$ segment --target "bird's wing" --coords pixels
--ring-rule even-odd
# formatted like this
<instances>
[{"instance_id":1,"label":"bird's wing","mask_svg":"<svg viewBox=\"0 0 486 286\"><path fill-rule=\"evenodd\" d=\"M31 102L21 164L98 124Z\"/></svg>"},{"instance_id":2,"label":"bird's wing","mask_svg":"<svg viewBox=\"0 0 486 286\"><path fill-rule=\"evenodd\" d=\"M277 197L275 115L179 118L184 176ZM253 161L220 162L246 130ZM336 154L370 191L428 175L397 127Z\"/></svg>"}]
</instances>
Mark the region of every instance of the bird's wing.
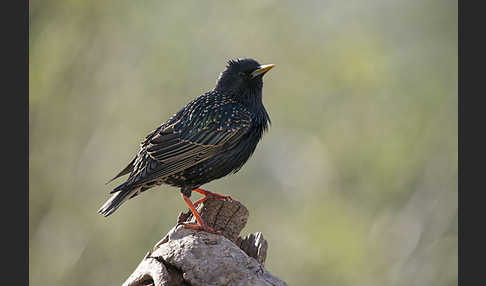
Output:
<instances>
[{"instance_id":1,"label":"bird's wing","mask_svg":"<svg viewBox=\"0 0 486 286\"><path fill-rule=\"evenodd\" d=\"M143 168L137 168L139 175L136 183L145 182L156 178L165 177L176 173L193 166L235 146L244 134L249 130L251 122L251 115L247 110L240 108L236 108L231 104L218 106L217 108L198 110L196 108L205 108L199 106L192 110L187 108L186 113L171 124L159 129L159 130L144 142L146 154L144 161L146 162Z\"/></svg>"}]
</instances>

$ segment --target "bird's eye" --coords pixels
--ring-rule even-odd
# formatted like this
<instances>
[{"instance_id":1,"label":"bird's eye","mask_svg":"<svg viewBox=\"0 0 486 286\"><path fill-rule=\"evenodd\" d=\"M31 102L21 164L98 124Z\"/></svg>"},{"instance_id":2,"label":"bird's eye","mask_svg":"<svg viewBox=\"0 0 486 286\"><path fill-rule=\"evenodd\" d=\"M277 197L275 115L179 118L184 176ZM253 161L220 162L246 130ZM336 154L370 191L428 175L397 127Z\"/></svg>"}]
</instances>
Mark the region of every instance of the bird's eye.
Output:
<instances>
[{"instance_id":1,"label":"bird's eye","mask_svg":"<svg viewBox=\"0 0 486 286\"><path fill-rule=\"evenodd\" d=\"M241 77L247 77L247 74L243 72L239 72L238 75Z\"/></svg>"}]
</instances>

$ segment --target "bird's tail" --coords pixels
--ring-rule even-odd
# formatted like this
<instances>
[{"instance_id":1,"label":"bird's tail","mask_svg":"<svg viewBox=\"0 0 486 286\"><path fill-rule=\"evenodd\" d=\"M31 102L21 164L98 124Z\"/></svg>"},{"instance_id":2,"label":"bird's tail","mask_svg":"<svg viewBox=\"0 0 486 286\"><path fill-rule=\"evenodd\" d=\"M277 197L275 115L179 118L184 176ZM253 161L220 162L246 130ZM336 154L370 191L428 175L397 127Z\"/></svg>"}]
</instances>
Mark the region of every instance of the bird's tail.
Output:
<instances>
[{"instance_id":1,"label":"bird's tail","mask_svg":"<svg viewBox=\"0 0 486 286\"><path fill-rule=\"evenodd\" d=\"M113 213L118 207L129 199L135 196L140 192L140 188L133 188L135 189L127 190L121 190L113 194L101 207L98 211L99 214L101 214L106 217Z\"/></svg>"}]
</instances>

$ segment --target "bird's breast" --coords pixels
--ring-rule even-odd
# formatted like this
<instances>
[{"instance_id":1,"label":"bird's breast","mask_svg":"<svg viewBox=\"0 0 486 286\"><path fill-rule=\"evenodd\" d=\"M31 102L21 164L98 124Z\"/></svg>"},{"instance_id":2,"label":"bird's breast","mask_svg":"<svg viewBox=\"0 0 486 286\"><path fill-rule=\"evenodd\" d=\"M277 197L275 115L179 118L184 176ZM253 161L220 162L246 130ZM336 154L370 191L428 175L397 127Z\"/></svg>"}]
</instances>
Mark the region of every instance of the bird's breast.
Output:
<instances>
[{"instance_id":1,"label":"bird's breast","mask_svg":"<svg viewBox=\"0 0 486 286\"><path fill-rule=\"evenodd\" d=\"M180 176L184 177L184 181L180 183L180 185L189 186L198 186L223 177L231 173L237 173L248 160L254 152L258 143L262 136L264 127L254 126L240 141L235 147L226 150L209 159L181 172Z\"/></svg>"}]
</instances>

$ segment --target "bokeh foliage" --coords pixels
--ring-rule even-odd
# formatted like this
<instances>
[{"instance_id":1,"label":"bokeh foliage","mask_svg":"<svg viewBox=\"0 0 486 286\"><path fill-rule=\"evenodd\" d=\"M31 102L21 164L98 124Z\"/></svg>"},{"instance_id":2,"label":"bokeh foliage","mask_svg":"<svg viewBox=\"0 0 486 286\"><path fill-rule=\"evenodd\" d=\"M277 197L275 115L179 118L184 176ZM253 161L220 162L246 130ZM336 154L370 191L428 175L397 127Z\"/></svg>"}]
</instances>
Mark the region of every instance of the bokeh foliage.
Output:
<instances>
[{"instance_id":1,"label":"bokeh foliage","mask_svg":"<svg viewBox=\"0 0 486 286\"><path fill-rule=\"evenodd\" d=\"M266 268L291 285L457 285L457 66L457 2L432 0L318 1L158 1L31 0L30 5L30 162L29 166L30 192L30 285L120 285L134 269L143 256L174 223L178 213L186 208L175 187L158 187L125 204L107 220L95 213L115 184L103 184L123 167L135 153L142 138L191 99L213 87L227 60L238 57L252 57L263 63L273 63L277 66L265 76L264 101L273 123L251 159L238 174L205 185L206 189L229 194L245 203L251 212L246 231L262 231L270 245Z\"/></svg>"}]
</instances>

